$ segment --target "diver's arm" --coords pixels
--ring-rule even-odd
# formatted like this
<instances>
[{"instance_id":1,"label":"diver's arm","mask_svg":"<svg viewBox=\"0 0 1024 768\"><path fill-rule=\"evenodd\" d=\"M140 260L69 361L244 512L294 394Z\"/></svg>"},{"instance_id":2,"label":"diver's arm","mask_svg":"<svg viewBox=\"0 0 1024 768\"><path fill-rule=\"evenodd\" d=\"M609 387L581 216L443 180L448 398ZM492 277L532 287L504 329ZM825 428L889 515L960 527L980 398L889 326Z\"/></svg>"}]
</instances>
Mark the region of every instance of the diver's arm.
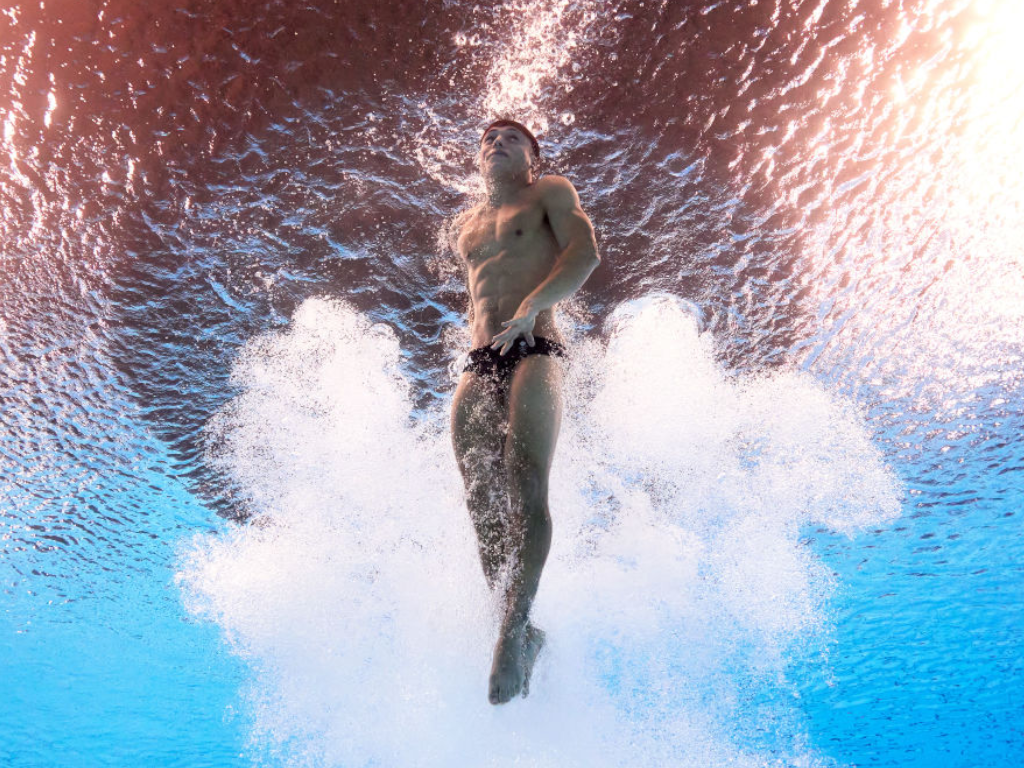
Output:
<instances>
[{"instance_id":1,"label":"diver's arm","mask_svg":"<svg viewBox=\"0 0 1024 768\"><path fill-rule=\"evenodd\" d=\"M552 231L561 250L549 275L521 303L516 316L536 315L575 293L583 285L600 262L594 230L590 220L580 207L578 196L571 182L561 176L546 176L537 183L544 185L541 198Z\"/></svg>"}]
</instances>

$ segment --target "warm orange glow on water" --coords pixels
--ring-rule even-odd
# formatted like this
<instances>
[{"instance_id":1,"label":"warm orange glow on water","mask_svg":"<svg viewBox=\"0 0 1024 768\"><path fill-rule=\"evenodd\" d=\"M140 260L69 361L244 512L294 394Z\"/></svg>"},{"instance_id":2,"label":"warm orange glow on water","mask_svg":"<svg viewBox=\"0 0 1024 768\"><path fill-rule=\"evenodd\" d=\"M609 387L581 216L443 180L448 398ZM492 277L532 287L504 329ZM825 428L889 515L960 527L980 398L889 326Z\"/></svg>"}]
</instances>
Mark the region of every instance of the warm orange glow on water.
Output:
<instances>
[{"instance_id":1,"label":"warm orange glow on water","mask_svg":"<svg viewBox=\"0 0 1024 768\"><path fill-rule=\"evenodd\" d=\"M956 142L955 174L947 186L953 202L951 225L978 242L981 265L962 277L963 301L971 308L962 322L975 315L995 316L1019 325L1024 318L1024 253L1020 250L1024 237L1024 153L1024 50L1020 33L1024 28L1024 5L1017 0L980 0L975 5L979 20L965 31L964 44L972 49L976 65L974 82L969 86L966 127Z\"/></svg>"},{"instance_id":2,"label":"warm orange glow on water","mask_svg":"<svg viewBox=\"0 0 1024 768\"><path fill-rule=\"evenodd\" d=\"M809 218L817 235L809 241L807 287L815 297L819 335L806 360L820 370L840 369L859 359L858 381L866 381L893 397L913 397L921 406L952 414L963 403L949 392L978 390L1002 375L997 373L1024 335L1024 158L1017 149L1024 145L1024 53L1019 34L1024 27L1024 5L1016 0L982 0L959 3L944 1L902 10L893 40L912 48L912 31L927 30L932 50L914 60L901 47L884 52L860 48L862 71L842 67L842 93L885 83L885 98L859 101L846 114L825 122L807 148L802 165L788 171L784 191L791 200L810 198ZM814 174L805 169L817 161Z\"/></svg>"},{"instance_id":3,"label":"warm orange glow on water","mask_svg":"<svg viewBox=\"0 0 1024 768\"><path fill-rule=\"evenodd\" d=\"M969 91L969 117L963 141L967 152L963 159L973 192L980 196L1004 197L1002 207L1009 203L1016 206L1024 189L1024 157L1019 152L1024 136L1024 47L1020 34L1024 27L1024 5L1016 0L983 0L978 3L979 21L966 31L965 44L974 50L978 61L975 80Z\"/></svg>"}]
</instances>

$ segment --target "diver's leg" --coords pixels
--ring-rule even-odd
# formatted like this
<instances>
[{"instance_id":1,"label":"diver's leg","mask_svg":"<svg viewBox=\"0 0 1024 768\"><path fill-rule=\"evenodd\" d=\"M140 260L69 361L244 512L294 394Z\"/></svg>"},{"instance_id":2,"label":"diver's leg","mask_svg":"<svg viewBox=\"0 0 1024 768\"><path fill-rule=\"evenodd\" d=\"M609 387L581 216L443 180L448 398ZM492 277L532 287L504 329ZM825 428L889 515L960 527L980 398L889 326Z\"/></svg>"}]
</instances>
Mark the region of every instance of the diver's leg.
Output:
<instances>
[{"instance_id":1,"label":"diver's leg","mask_svg":"<svg viewBox=\"0 0 1024 768\"><path fill-rule=\"evenodd\" d=\"M477 534L481 562L489 588L493 591L506 579L509 568L509 504L506 487L503 449L506 432L505 404L494 383L471 372L463 374L454 397L452 415L452 437L455 454L464 482L467 506Z\"/></svg>"},{"instance_id":2,"label":"diver's leg","mask_svg":"<svg viewBox=\"0 0 1024 768\"><path fill-rule=\"evenodd\" d=\"M491 679L491 699L493 703L505 702L526 689L534 660L543 642L543 633L529 624L529 612L537 591L551 542L551 523L548 505L548 479L561 419L562 403L561 371L556 360L546 355L535 354L525 358L517 365L512 377L508 399L508 433L505 439L504 455L512 519L513 546L511 579L506 601L501 634L496 647Z\"/></svg>"}]
</instances>

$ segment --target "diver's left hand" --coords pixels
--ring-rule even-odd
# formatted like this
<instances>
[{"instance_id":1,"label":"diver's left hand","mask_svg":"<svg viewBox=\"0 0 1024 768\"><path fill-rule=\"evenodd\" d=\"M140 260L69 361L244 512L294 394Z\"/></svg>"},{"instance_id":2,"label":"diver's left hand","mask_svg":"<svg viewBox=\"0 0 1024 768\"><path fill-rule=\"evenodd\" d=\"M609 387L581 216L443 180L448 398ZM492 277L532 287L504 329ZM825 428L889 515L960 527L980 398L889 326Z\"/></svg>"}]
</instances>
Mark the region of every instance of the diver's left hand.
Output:
<instances>
[{"instance_id":1,"label":"diver's left hand","mask_svg":"<svg viewBox=\"0 0 1024 768\"><path fill-rule=\"evenodd\" d=\"M501 348L500 354L505 355L512 346L515 340L521 335L526 339L527 344L532 348L536 343L532 332L535 324L537 313L521 306L514 317L510 321L505 321L501 324L506 327L504 331L494 336L492 340L491 349Z\"/></svg>"}]
</instances>

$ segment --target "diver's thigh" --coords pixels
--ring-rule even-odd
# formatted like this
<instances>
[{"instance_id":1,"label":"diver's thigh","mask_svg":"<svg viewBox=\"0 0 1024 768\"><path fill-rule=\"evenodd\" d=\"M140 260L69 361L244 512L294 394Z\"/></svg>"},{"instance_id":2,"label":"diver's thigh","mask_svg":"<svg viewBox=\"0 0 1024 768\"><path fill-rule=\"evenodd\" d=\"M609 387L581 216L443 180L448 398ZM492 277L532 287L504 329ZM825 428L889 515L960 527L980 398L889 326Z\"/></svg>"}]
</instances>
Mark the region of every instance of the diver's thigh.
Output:
<instances>
[{"instance_id":1,"label":"diver's thigh","mask_svg":"<svg viewBox=\"0 0 1024 768\"><path fill-rule=\"evenodd\" d=\"M512 377L509 393L508 433L505 442L506 460L513 459L544 470L549 470L560 427L562 411L562 374L557 360L549 356L536 354L526 357L517 365Z\"/></svg>"},{"instance_id":2,"label":"diver's thigh","mask_svg":"<svg viewBox=\"0 0 1024 768\"><path fill-rule=\"evenodd\" d=\"M452 416L452 437L453 445L461 470L466 471L465 462L472 461L475 456L480 459L493 458L494 454L500 455L506 429L505 415L501 400L492 383L472 372L463 374L453 399Z\"/></svg>"}]
</instances>

